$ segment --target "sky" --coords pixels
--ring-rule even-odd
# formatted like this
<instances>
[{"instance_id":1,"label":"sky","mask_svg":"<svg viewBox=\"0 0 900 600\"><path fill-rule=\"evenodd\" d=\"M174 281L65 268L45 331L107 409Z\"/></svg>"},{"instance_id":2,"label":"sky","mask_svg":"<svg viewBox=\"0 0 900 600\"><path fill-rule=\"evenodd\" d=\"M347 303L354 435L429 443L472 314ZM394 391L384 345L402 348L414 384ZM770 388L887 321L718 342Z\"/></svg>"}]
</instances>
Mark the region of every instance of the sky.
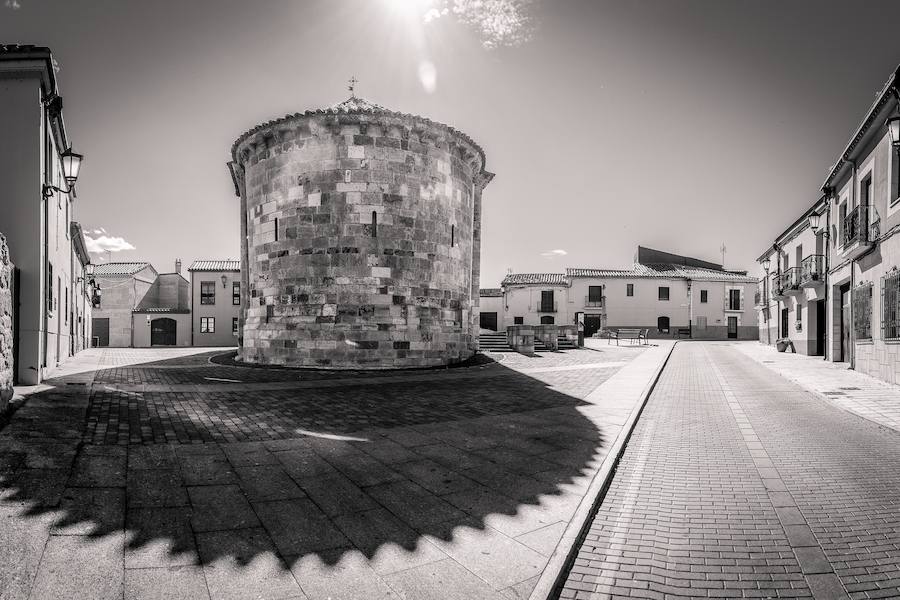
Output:
<instances>
[{"instance_id":1,"label":"sky","mask_svg":"<svg viewBox=\"0 0 900 600\"><path fill-rule=\"evenodd\" d=\"M74 216L105 248L134 248L94 254L94 261L148 260L161 272L173 271L175 260L239 258L239 207L226 166L232 142L243 132L264 121L337 103L348 97L347 79L357 77L356 94L396 111L421 114L464 131L483 147L495 178L483 194L481 287L496 287L506 272L562 272L567 267L625 268L631 264L638 244L721 263L724 243L728 268L749 269L774 238L818 198L821 184L879 90L900 61L900 3L893 1L848 2L692 0L530 0L487 0L496 13L479 15L472 0L140 0L0 0L0 42L45 45L54 51L68 134L84 158Z\"/></svg>"}]
</instances>

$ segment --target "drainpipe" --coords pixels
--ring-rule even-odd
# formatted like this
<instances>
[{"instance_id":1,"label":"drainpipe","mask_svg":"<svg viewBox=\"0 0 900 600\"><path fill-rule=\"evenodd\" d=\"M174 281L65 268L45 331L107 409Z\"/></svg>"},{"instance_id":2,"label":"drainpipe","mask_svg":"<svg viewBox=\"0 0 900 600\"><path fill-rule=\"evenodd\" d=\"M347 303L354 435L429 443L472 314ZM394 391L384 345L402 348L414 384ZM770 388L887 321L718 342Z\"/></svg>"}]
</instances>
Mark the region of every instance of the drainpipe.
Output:
<instances>
[{"instance_id":1,"label":"drainpipe","mask_svg":"<svg viewBox=\"0 0 900 600\"><path fill-rule=\"evenodd\" d=\"M777 244L774 242L772 247L776 257L776 277L780 280L781 270L781 250ZM781 338L781 301L776 299L776 325L779 334L776 340Z\"/></svg>"},{"instance_id":2,"label":"drainpipe","mask_svg":"<svg viewBox=\"0 0 900 600\"><path fill-rule=\"evenodd\" d=\"M855 334L853 296L854 284L854 272L856 263L856 259L851 259L850 266L850 286L849 290L850 294L850 312L849 334L850 341L848 350L850 355L850 369L855 369ZM852 166L851 181L851 192L852 204L856 209L858 200L857 195L857 188L858 166L856 160L847 159ZM860 217L860 226L861 224L861 215Z\"/></svg>"},{"instance_id":3,"label":"drainpipe","mask_svg":"<svg viewBox=\"0 0 900 600\"><path fill-rule=\"evenodd\" d=\"M830 250L829 243L831 232L830 225L831 205L834 197L833 188L824 188L823 191L826 195L826 209L825 214L826 218L824 240L824 269L825 285L824 300L826 308L825 323L825 330L826 342L830 342L833 334L833 326L830 331L827 326L829 321L829 316L834 311L828 311L828 301L830 289L829 271L830 267L830 260L829 262ZM824 345L823 360L828 361L829 351L828 343Z\"/></svg>"}]
</instances>

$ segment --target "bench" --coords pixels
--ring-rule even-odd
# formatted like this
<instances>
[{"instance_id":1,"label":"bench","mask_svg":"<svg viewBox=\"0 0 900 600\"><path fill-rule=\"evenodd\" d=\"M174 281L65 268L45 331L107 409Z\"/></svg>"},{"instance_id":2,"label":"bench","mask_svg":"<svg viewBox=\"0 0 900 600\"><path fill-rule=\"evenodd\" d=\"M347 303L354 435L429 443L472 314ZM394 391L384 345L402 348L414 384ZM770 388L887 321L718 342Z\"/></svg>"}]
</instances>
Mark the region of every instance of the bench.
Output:
<instances>
[{"instance_id":1,"label":"bench","mask_svg":"<svg viewBox=\"0 0 900 600\"><path fill-rule=\"evenodd\" d=\"M692 337L691 334L691 329L689 328L678 328L676 332L676 336L680 338L681 337Z\"/></svg>"},{"instance_id":2,"label":"bench","mask_svg":"<svg viewBox=\"0 0 900 600\"><path fill-rule=\"evenodd\" d=\"M608 344L611 344L611 339L616 339L618 347L620 339L627 339L633 342L643 343L647 336L647 330L625 328L621 328L617 330L610 330L608 333Z\"/></svg>"}]
</instances>

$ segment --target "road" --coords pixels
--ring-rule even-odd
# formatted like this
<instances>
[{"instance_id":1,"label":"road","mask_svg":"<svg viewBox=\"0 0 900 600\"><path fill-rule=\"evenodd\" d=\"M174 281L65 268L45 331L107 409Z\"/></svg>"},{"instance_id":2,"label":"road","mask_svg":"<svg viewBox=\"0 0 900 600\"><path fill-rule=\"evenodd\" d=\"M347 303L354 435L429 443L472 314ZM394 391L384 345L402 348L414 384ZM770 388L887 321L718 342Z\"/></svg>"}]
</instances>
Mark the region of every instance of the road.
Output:
<instances>
[{"instance_id":1,"label":"road","mask_svg":"<svg viewBox=\"0 0 900 600\"><path fill-rule=\"evenodd\" d=\"M620 465L560 592L561 598L676 598L730 597L899 598L900 589L900 433L843 410L778 375L725 343L685 343L677 346L632 435Z\"/></svg>"}]
</instances>

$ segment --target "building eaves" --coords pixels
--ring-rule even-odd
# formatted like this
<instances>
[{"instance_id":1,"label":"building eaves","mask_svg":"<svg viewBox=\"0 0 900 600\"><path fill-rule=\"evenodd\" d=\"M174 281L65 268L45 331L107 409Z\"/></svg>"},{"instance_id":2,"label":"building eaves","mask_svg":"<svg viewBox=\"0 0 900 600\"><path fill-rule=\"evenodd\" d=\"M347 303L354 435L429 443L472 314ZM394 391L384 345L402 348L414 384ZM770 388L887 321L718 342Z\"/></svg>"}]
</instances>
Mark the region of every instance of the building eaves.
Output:
<instances>
[{"instance_id":1,"label":"building eaves","mask_svg":"<svg viewBox=\"0 0 900 600\"><path fill-rule=\"evenodd\" d=\"M522 273L520 274L508 274L501 283L502 286L517 285L547 285L568 286L569 282L564 273Z\"/></svg>"},{"instance_id":2,"label":"building eaves","mask_svg":"<svg viewBox=\"0 0 900 600\"><path fill-rule=\"evenodd\" d=\"M226 260L195 260L188 269L189 272L208 271L230 271L239 272L240 270L241 264L239 260L234 260L228 259Z\"/></svg>"},{"instance_id":3,"label":"building eaves","mask_svg":"<svg viewBox=\"0 0 900 600\"><path fill-rule=\"evenodd\" d=\"M104 276L133 275L151 265L147 262L114 262L108 263L94 264L92 273L96 276Z\"/></svg>"}]
</instances>

